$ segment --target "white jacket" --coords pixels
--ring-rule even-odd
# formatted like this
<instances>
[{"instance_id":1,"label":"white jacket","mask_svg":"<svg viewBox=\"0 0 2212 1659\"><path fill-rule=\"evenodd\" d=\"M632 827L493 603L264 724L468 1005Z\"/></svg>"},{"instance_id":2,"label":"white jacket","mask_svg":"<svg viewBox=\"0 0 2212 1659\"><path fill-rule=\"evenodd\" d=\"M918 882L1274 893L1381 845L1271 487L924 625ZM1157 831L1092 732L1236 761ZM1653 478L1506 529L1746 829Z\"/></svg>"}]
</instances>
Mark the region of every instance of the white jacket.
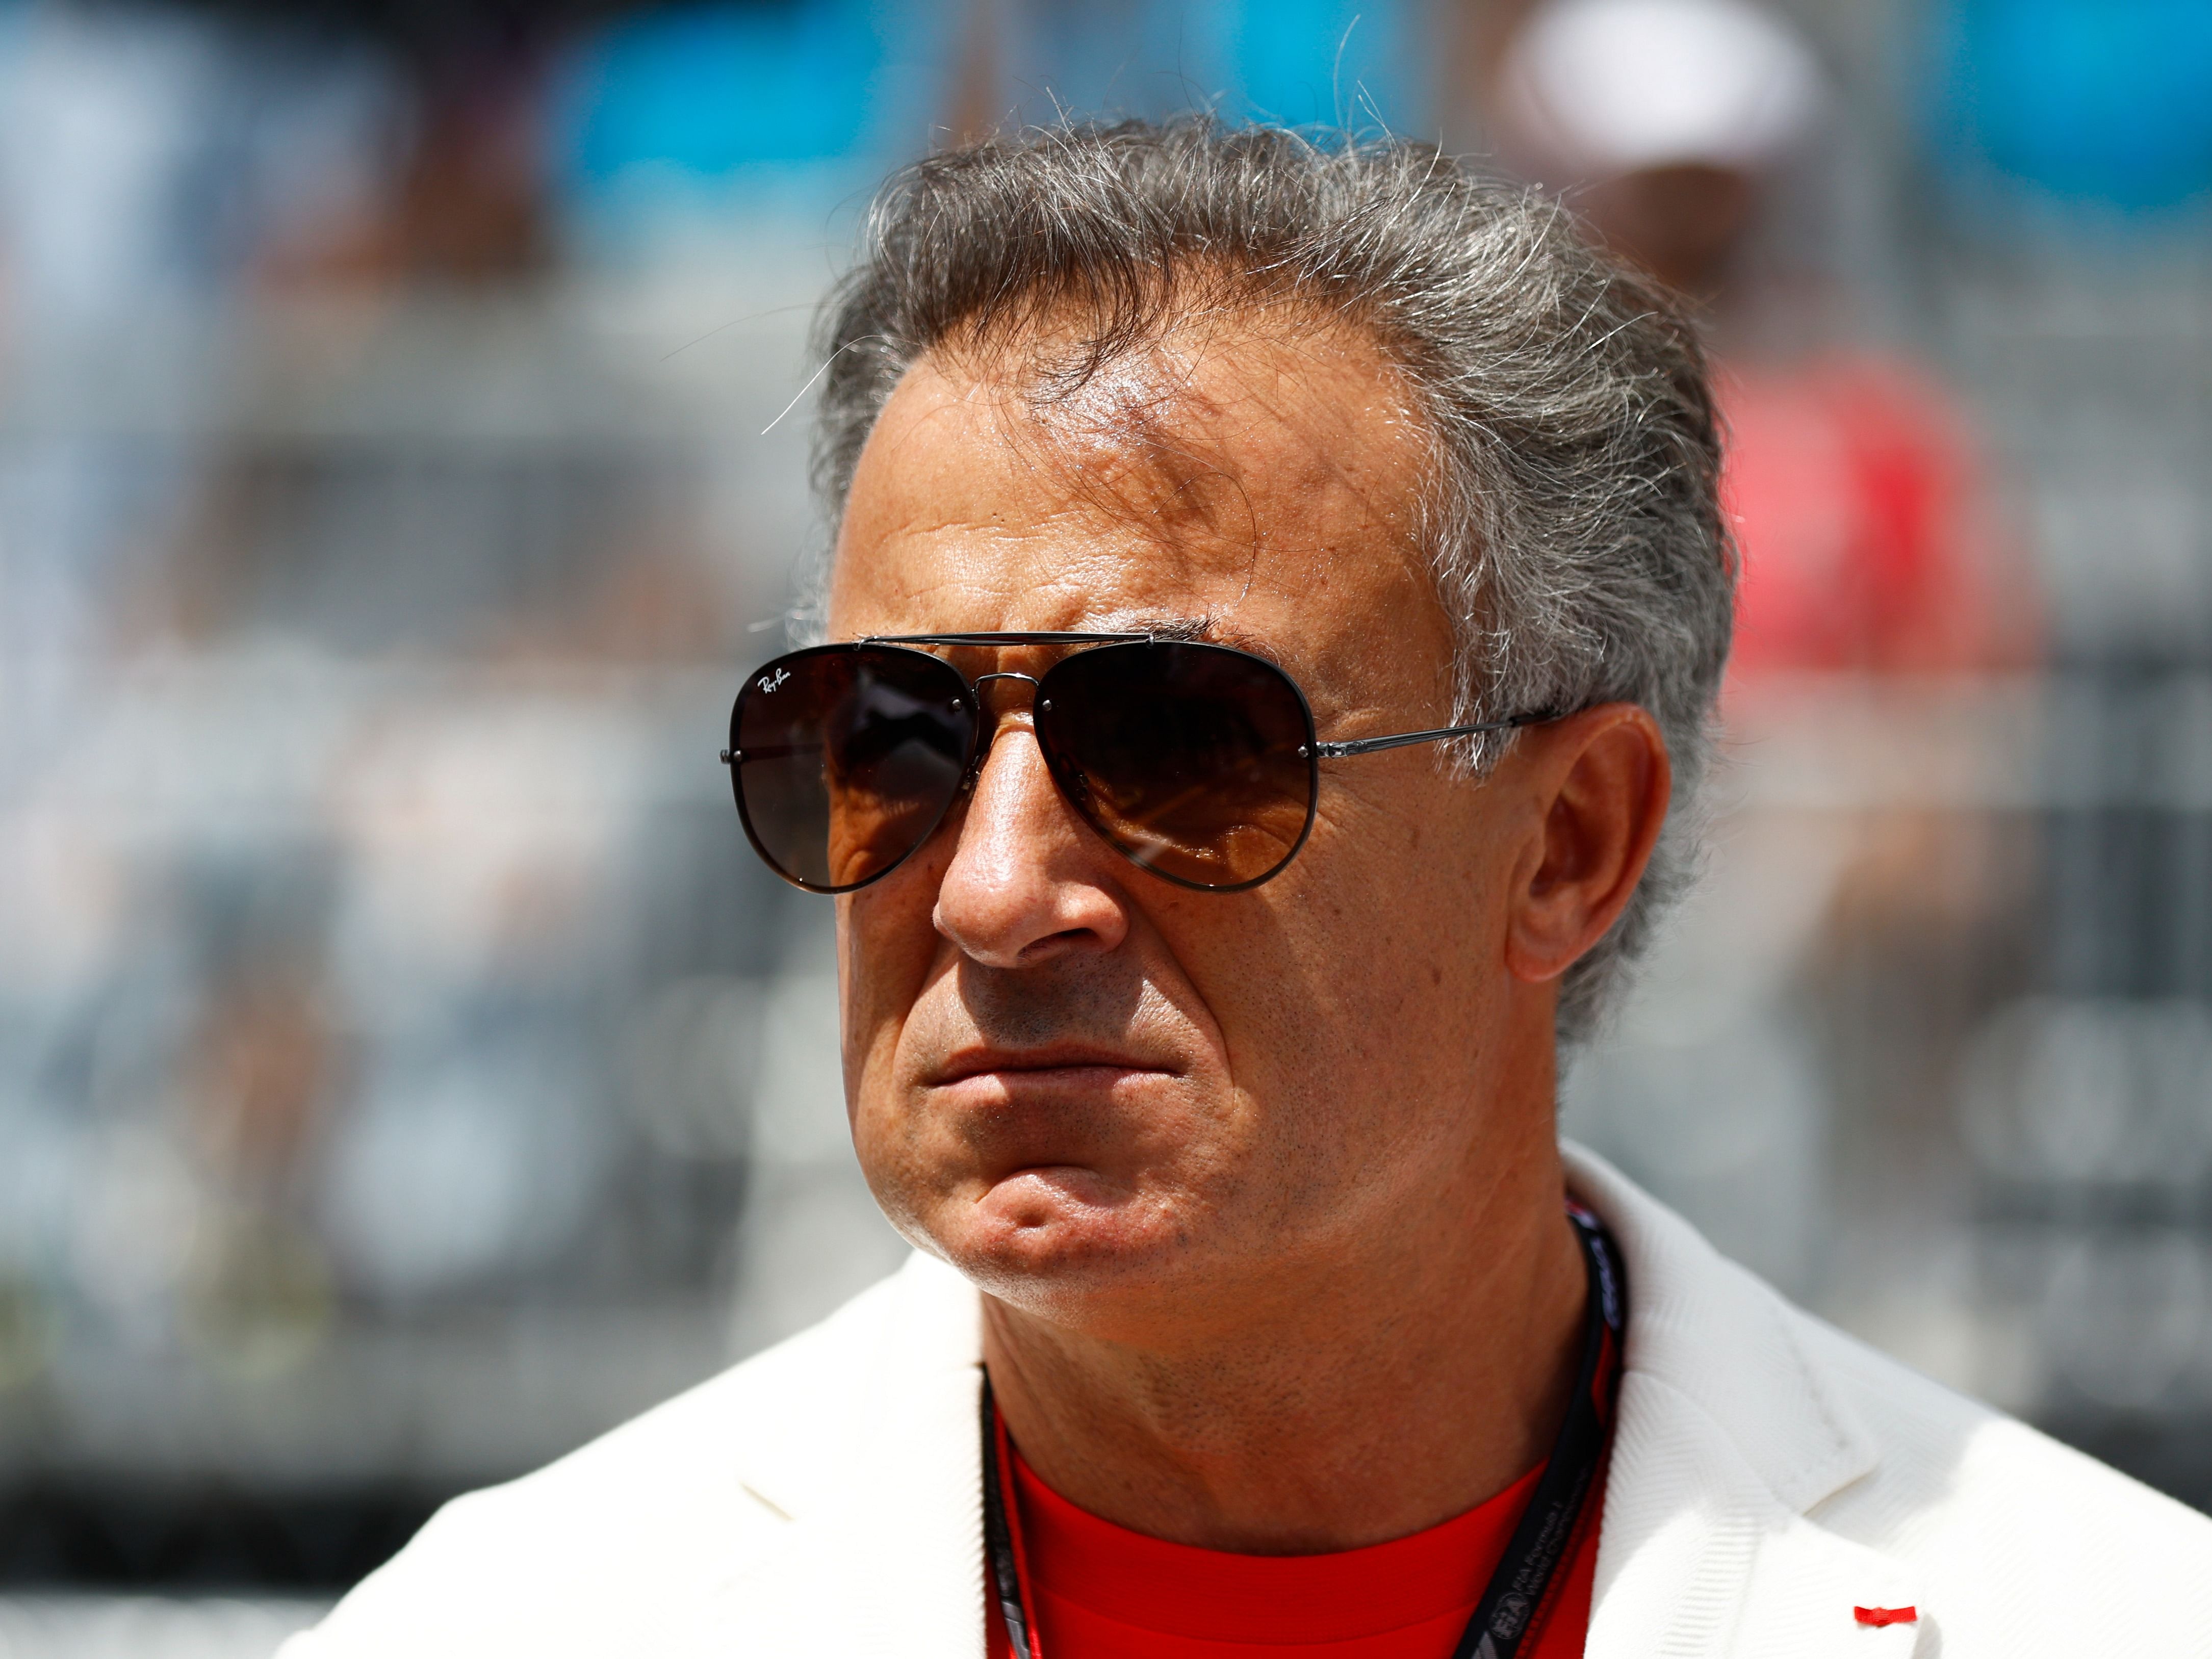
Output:
<instances>
[{"instance_id":1,"label":"white jacket","mask_svg":"<svg viewBox=\"0 0 2212 1659\"><path fill-rule=\"evenodd\" d=\"M1571 1187L1609 1223L1625 1256L1632 1307L1617 1434L1605 1498L1588 1654L1595 1659L1780 1655L1862 1659L2036 1659L2039 1656L2212 1656L2212 1522L2014 1421L1941 1389L1793 1307L1595 1158L1570 1148ZM279 1659L808 1656L810 1659L977 1659L983 1644L977 1294L950 1268L921 1255L829 1319L521 1480L458 1499ZM1855 1607L1917 1607L1917 1623L1863 1627Z\"/></svg>"}]
</instances>

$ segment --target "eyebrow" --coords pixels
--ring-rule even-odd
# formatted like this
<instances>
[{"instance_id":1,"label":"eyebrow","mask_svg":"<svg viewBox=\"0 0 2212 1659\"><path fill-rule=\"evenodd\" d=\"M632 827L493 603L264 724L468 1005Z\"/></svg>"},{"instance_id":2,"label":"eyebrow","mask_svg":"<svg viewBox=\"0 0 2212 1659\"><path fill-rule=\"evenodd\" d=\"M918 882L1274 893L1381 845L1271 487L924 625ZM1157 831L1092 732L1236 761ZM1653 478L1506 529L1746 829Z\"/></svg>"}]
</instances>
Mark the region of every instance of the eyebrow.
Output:
<instances>
[{"instance_id":1,"label":"eyebrow","mask_svg":"<svg viewBox=\"0 0 2212 1659\"><path fill-rule=\"evenodd\" d=\"M1203 641L1212 638L1216 626L1212 618L1203 616L1169 616L1150 615L1133 619L1125 624L1131 631L1143 632L1158 638L1175 641Z\"/></svg>"},{"instance_id":2,"label":"eyebrow","mask_svg":"<svg viewBox=\"0 0 2212 1659\"><path fill-rule=\"evenodd\" d=\"M1147 634L1162 640L1218 644L1242 650L1281 665L1280 652L1261 638L1225 619L1212 615L1142 614L1114 624L1117 629Z\"/></svg>"},{"instance_id":3,"label":"eyebrow","mask_svg":"<svg viewBox=\"0 0 2212 1659\"><path fill-rule=\"evenodd\" d=\"M1195 631L1189 636L1193 639L1229 646L1282 665L1279 650L1262 638L1227 620L1211 617L1189 619Z\"/></svg>"}]
</instances>

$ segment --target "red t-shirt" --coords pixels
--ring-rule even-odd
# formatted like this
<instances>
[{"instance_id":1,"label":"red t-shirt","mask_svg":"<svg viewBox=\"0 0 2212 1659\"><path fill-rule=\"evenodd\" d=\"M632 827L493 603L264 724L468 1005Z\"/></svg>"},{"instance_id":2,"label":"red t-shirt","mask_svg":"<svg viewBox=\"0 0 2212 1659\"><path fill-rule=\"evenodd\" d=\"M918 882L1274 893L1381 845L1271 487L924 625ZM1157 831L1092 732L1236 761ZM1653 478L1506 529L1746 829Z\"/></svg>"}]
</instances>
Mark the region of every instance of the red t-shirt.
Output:
<instances>
[{"instance_id":1,"label":"red t-shirt","mask_svg":"<svg viewBox=\"0 0 2212 1659\"><path fill-rule=\"evenodd\" d=\"M2025 666L2033 660L2038 629L2029 570L1994 532L1971 436L1963 420L1937 389L1909 371L1875 358L1838 355L1784 369L1744 367L1722 373L1717 386L1728 430L1721 495L1744 557L1729 672L1735 683L1772 672L1962 672Z\"/></svg>"},{"instance_id":2,"label":"red t-shirt","mask_svg":"<svg viewBox=\"0 0 2212 1659\"><path fill-rule=\"evenodd\" d=\"M1367 1547L1316 1556L1255 1556L1213 1551L1157 1540L1097 1518L1052 1492L1016 1454L1014 1463L1021 1537L1043 1659L1277 1659L1294 1650L1297 1659L1449 1659L1534 1488L1541 1467L1476 1508L1414 1535ZM1583 1652L1590 1609L1598 1533L1593 1502L1544 1623L1522 1650L1522 1659L1571 1659ZM994 1596L988 1596L990 1659L1028 1659L1014 1653Z\"/></svg>"}]
</instances>

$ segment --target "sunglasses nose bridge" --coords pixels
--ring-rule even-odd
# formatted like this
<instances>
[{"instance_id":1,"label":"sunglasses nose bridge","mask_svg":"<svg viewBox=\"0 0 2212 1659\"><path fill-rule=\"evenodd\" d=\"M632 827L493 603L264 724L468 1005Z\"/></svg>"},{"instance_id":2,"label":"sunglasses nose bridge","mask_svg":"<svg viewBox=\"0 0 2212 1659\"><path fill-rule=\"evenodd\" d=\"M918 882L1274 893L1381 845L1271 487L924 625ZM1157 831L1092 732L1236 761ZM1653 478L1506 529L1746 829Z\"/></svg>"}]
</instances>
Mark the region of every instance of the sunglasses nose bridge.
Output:
<instances>
[{"instance_id":1,"label":"sunglasses nose bridge","mask_svg":"<svg viewBox=\"0 0 2212 1659\"><path fill-rule=\"evenodd\" d=\"M1039 700L1040 677L1018 672L1001 671L979 675L970 683L980 715L975 764L979 769L994 739L1000 720L1014 710L996 708L984 689L989 683L998 681L1016 681L1026 683L1030 689L1032 719Z\"/></svg>"},{"instance_id":2,"label":"sunglasses nose bridge","mask_svg":"<svg viewBox=\"0 0 2212 1659\"><path fill-rule=\"evenodd\" d=\"M975 757L969 765L969 784L982 771L982 763L991 758L991 745L998 736L998 725L1012 711L994 706L994 700L984 689L994 679L1019 679L1028 684L1030 698L1030 719L1036 719L1038 675L1022 675L1008 671L999 671L969 680L969 689L975 698Z\"/></svg>"}]
</instances>

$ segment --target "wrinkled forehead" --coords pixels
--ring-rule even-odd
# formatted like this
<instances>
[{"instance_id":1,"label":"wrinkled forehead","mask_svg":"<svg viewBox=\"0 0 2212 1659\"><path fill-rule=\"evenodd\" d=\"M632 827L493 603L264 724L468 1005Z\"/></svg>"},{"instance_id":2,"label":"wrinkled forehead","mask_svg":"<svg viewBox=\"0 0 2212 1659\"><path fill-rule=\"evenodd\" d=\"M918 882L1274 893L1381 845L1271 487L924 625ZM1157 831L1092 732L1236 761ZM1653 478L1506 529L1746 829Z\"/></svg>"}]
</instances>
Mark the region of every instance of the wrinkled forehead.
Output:
<instances>
[{"instance_id":1,"label":"wrinkled forehead","mask_svg":"<svg viewBox=\"0 0 2212 1659\"><path fill-rule=\"evenodd\" d=\"M1185 312L1171 327L1115 349L1103 348L1074 316L1049 317L1012 337L933 353L939 371L977 386L994 414L1000 441L1018 449L1098 510L1169 534L1188 525L1218 530L1223 486L1235 485L1249 521L1255 491L1285 499L1344 487L1389 459L1411 423L1399 376L1362 331L1284 307L1217 307Z\"/></svg>"},{"instance_id":2,"label":"wrinkled forehead","mask_svg":"<svg viewBox=\"0 0 2212 1659\"><path fill-rule=\"evenodd\" d=\"M1015 626L1005 605L1022 595L1024 616L1089 614L1179 598L1182 610L1260 606L1325 586L1354 606L1364 587L1401 585L1420 566L1414 544L1430 447L1403 378L1358 328L1251 312L1196 314L1141 343L1101 356L1073 325L930 352L907 374L886 404L857 466L840 538L831 616L867 610L866 628L887 625L883 606L933 609L926 626L950 625L946 605L969 626Z\"/></svg>"}]
</instances>

